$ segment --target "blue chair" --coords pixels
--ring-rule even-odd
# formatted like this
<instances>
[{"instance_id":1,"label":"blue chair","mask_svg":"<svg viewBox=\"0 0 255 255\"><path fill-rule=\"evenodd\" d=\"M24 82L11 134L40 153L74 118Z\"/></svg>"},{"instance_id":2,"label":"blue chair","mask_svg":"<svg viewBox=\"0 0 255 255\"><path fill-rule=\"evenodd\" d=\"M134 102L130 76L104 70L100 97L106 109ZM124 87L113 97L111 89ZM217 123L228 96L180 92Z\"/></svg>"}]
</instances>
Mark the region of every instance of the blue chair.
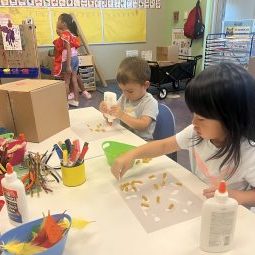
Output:
<instances>
[{"instance_id":1,"label":"blue chair","mask_svg":"<svg viewBox=\"0 0 255 255\"><path fill-rule=\"evenodd\" d=\"M158 105L159 113L157 117L156 122L155 130L153 135L153 139L155 140L159 140L172 136L176 134L175 125L175 119L173 114L169 107L163 104L159 103ZM177 161L177 152L169 154L167 156L176 161Z\"/></svg>"}]
</instances>

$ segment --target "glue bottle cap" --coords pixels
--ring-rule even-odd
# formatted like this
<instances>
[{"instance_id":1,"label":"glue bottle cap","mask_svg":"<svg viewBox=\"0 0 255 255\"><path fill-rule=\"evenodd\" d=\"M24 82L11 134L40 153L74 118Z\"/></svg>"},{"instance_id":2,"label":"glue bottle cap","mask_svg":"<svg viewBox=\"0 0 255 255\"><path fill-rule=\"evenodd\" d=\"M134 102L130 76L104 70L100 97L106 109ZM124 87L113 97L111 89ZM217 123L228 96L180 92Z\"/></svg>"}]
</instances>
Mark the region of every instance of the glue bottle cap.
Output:
<instances>
[{"instance_id":1,"label":"glue bottle cap","mask_svg":"<svg viewBox=\"0 0 255 255\"><path fill-rule=\"evenodd\" d=\"M227 189L226 187L226 183L224 180L220 182L218 189L219 193L225 193Z\"/></svg>"},{"instance_id":2,"label":"glue bottle cap","mask_svg":"<svg viewBox=\"0 0 255 255\"><path fill-rule=\"evenodd\" d=\"M19 136L19 140L24 141L25 141L25 134L24 133L20 133Z\"/></svg>"},{"instance_id":3,"label":"glue bottle cap","mask_svg":"<svg viewBox=\"0 0 255 255\"><path fill-rule=\"evenodd\" d=\"M8 164L7 162L6 167L7 174L12 174L13 172L13 167L9 162Z\"/></svg>"}]
</instances>

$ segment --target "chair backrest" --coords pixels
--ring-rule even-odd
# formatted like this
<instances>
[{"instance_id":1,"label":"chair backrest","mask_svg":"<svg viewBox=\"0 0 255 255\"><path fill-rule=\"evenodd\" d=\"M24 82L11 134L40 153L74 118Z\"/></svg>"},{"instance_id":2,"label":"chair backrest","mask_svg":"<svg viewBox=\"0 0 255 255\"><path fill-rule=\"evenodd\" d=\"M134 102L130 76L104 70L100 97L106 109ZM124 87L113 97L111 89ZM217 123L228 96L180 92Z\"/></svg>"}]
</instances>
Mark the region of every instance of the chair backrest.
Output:
<instances>
[{"instance_id":1,"label":"chair backrest","mask_svg":"<svg viewBox=\"0 0 255 255\"><path fill-rule=\"evenodd\" d=\"M163 104L159 103L158 105L159 113L157 117L156 122L155 130L153 136L154 139L157 140L163 139L173 135L175 135L175 119L173 114L169 107Z\"/></svg>"},{"instance_id":2,"label":"chair backrest","mask_svg":"<svg viewBox=\"0 0 255 255\"><path fill-rule=\"evenodd\" d=\"M157 117L156 122L155 130L153 135L153 139L155 140L159 140L172 136L176 134L175 125L175 119L173 114L169 107L163 104L159 103L158 105L159 111L159 113ZM172 159L176 161L177 159L177 154L175 153L173 153L169 155L166 155L172 158Z\"/></svg>"}]
</instances>

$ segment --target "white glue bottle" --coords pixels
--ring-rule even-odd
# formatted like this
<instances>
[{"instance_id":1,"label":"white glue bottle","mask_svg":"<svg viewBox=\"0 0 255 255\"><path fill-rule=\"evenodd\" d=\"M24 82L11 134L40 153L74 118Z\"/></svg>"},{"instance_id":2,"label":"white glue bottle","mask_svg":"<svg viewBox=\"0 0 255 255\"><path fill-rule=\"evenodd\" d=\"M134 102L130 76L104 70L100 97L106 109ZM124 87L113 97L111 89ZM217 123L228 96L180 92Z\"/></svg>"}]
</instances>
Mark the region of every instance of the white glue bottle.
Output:
<instances>
[{"instance_id":1,"label":"white glue bottle","mask_svg":"<svg viewBox=\"0 0 255 255\"><path fill-rule=\"evenodd\" d=\"M104 101L106 104L108 109L110 109L112 106L117 104L117 98L116 93L112 92L104 92ZM112 123L115 118L116 117L109 115L111 114L105 114L106 119L107 117L108 122Z\"/></svg>"},{"instance_id":2,"label":"white glue bottle","mask_svg":"<svg viewBox=\"0 0 255 255\"><path fill-rule=\"evenodd\" d=\"M236 200L228 197L228 194L225 181L221 181L218 190L216 190L213 198L210 198L205 201L202 210L201 224L200 243L200 247L203 251L210 252L222 252L230 250L232 247L233 241L233 237L235 228L238 205Z\"/></svg>"},{"instance_id":3,"label":"white glue bottle","mask_svg":"<svg viewBox=\"0 0 255 255\"><path fill-rule=\"evenodd\" d=\"M7 172L1 182L3 190L3 196L4 194L9 219L12 224L17 226L18 225L24 223L28 221L28 209L25 190L24 184L17 178L17 174L13 170L13 166L9 163L8 162L6 166Z\"/></svg>"}]
</instances>

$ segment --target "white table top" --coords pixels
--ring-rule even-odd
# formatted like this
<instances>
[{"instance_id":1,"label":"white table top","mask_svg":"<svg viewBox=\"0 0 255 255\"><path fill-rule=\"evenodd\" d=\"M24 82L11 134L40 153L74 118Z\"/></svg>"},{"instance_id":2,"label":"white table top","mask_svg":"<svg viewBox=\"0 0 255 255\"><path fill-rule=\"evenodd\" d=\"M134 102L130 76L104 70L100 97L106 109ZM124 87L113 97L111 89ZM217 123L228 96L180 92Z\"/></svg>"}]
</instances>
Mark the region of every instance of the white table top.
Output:
<instances>
[{"instance_id":1,"label":"white table top","mask_svg":"<svg viewBox=\"0 0 255 255\"><path fill-rule=\"evenodd\" d=\"M93 158L104 155L103 151L101 147L102 142L108 140L117 140L121 139L122 142L129 143L129 135L134 140L136 145L144 143L144 141L118 124L111 128L103 132L90 131L87 125L90 125L93 130L95 130L98 124L106 124L105 120L100 112L93 107L89 107L80 109L69 110L70 122L71 123L70 127L66 129L47 139L40 143L28 143L28 150L36 152L44 153L46 150L50 151L55 143L57 143L60 141L64 142L68 138L72 140L77 139L81 140L81 147L83 142L89 142L89 149L85 157L85 159Z\"/></svg>"},{"instance_id":2,"label":"white table top","mask_svg":"<svg viewBox=\"0 0 255 255\"><path fill-rule=\"evenodd\" d=\"M65 210L73 217L96 221L83 230L75 230L71 229L69 233L64 255L72 255L87 254L100 255L104 254L119 255L142 254L151 255L188 254L186 255L208 254L201 251L198 246L200 230L200 216L150 233L146 232L126 203L120 195L116 187L118 183L111 174L109 167L104 156L99 155L102 151L96 151L97 156L89 159L85 161L87 180L84 184L78 187L69 188L59 184L53 184L55 191L51 194L47 194L41 193L40 197L28 197L31 220L41 217L42 212L47 212L49 208L52 213L60 213ZM159 170L168 171L196 195L202 199L202 190L206 186L198 179L187 170L175 162L164 156L153 159L150 163L138 165L128 172L127 177L132 176L137 179L140 174L147 172L155 172ZM238 217L235 235L234 249L226 254L237 255L252 254L255 249L255 235L254 226L255 214L239 205L238 213ZM127 131L123 131L104 139L95 140L90 142L90 151L93 148L99 148L100 143L104 140L115 140L136 145L144 143L141 139ZM66 135L75 137L76 135L71 128L67 130L51 139L42 143L43 151L51 143L55 143L54 139L66 139ZM2 210L0 217L1 224L0 231L4 232L12 227L8 222L6 210ZM93 108L87 108L81 110L86 114L86 109L90 112L94 112ZM70 114L72 120L74 114L80 110L76 110ZM29 148L38 148L37 146L29 144Z\"/></svg>"}]
</instances>

